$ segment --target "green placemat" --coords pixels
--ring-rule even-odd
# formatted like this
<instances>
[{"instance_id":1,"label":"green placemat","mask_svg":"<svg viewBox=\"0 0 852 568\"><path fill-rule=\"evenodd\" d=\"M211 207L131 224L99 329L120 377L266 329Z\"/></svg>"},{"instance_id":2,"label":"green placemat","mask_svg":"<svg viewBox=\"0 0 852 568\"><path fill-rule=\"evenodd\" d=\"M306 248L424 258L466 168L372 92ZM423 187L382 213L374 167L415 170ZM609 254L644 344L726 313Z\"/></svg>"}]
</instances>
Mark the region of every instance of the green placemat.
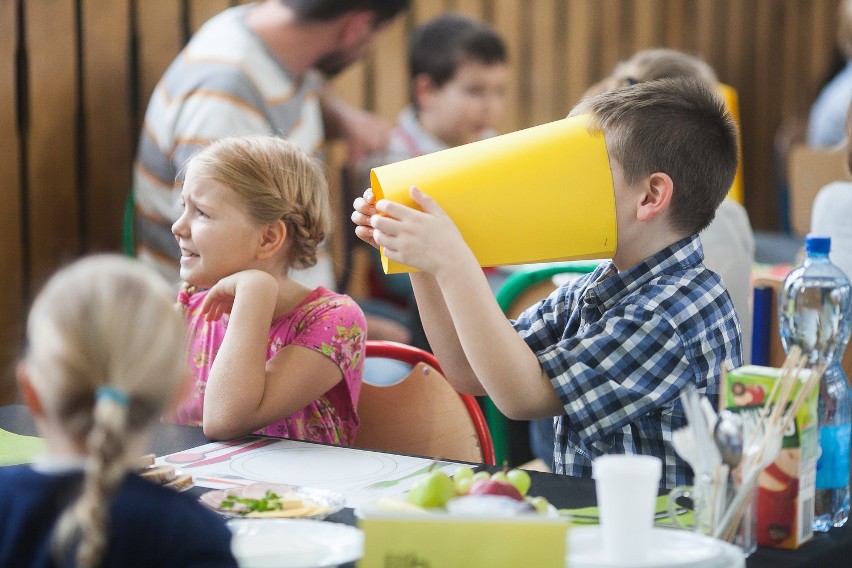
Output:
<instances>
[{"instance_id":1,"label":"green placemat","mask_svg":"<svg viewBox=\"0 0 852 568\"><path fill-rule=\"evenodd\" d=\"M572 523L579 525L595 525L600 523L599 510L597 507L583 507L585 508L565 509L559 509L559 514L566 516L571 518ZM661 527L675 527L673 522L668 513L668 495L662 495L656 500L655 518L654 525ZM687 509L680 509L678 516L681 523L687 526L692 526L694 523L694 512Z\"/></svg>"},{"instance_id":2,"label":"green placemat","mask_svg":"<svg viewBox=\"0 0 852 568\"><path fill-rule=\"evenodd\" d=\"M0 429L0 466L6 466L32 462L35 456L45 451L45 444L43 439L37 437L20 435Z\"/></svg>"}]
</instances>

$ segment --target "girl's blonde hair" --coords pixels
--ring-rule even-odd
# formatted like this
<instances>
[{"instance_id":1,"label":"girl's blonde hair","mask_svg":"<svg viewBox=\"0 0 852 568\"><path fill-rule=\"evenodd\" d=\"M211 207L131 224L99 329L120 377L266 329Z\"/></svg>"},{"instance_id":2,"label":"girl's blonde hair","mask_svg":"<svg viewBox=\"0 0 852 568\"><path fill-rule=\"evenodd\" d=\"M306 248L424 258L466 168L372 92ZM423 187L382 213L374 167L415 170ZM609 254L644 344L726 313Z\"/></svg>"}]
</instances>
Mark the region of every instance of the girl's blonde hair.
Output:
<instances>
[{"instance_id":1,"label":"girl's blonde hair","mask_svg":"<svg viewBox=\"0 0 852 568\"><path fill-rule=\"evenodd\" d=\"M711 66L696 56L670 48L652 48L636 52L629 59L620 62L616 65L611 75L593 86L584 94L584 98L592 96L614 89L628 86L638 83L667 78L694 78L702 80L713 86L717 83L717 76Z\"/></svg>"},{"instance_id":2,"label":"girl's blonde hair","mask_svg":"<svg viewBox=\"0 0 852 568\"><path fill-rule=\"evenodd\" d=\"M317 264L317 247L332 229L329 188L324 172L319 163L291 142L271 135L252 137L230 137L217 140L204 148L189 161L188 165L198 174L216 181L234 190L247 206L250 216L261 225L281 219L285 223L288 237L288 268L303 269Z\"/></svg>"},{"instance_id":3,"label":"girl's blonde hair","mask_svg":"<svg viewBox=\"0 0 852 568\"><path fill-rule=\"evenodd\" d=\"M173 308L173 291L157 274L137 261L116 255L97 255L80 260L56 273L39 294L30 311L27 322L28 350L26 357L30 376L46 415L61 425L68 438L85 448L87 462L81 495L61 514L53 535L53 552L57 560L66 559L76 546L77 566L95 567L100 564L108 543L108 503L127 472L126 442L135 434L141 433L160 416L177 391L185 374L184 324Z\"/></svg>"}]
</instances>

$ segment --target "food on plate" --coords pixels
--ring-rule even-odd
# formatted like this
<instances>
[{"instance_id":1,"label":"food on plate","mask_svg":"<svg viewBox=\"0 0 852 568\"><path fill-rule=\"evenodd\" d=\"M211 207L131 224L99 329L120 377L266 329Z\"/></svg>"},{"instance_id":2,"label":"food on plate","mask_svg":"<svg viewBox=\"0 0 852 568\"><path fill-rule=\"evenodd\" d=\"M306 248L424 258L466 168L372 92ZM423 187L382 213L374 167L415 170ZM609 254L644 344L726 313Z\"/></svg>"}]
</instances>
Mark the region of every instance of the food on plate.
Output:
<instances>
[{"instance_id":1,"label":"food on plate","mask_svg":"<svg viewBox=\"0 0 852 568\"><path fill-rule=\"evenodd\" d=\"M456 495L456 490L454 482L451 477L441 470L432 470L422 475L415 479L407 496L407 501L412 504L428 508L437 508L444 507L449 499Z\"/></svg>"},{"instance_id":2,"label":"food on plate","mask_svg":"<svg viewBox=\"0 0 852 568\"><path fill-rule=\"evenodd\" d=\"M283 484L254 483L242 487L213 491L203 494L200 499L202 503L222 514L250 518L322 518L341 509L345 501L341 495L328 491Z\"/></svg>"},{"instance_id":3,"label":"food on plate","mask_svg":"<svg viewBox=\"0 0 852 568\"><path fill-rule=\"evenodd\" d=\"M474 470L467 466L459 466L455 471L452 476L457 495L463 495L467 494L474 482Z\"/></svg>"},{"instance_id":4,"label":"food on plate","mask_svg":"<svg viewBox=\"0 0 852 568\"><path fill-rule=\"evenodd\" d=\"M172 466L164 464L158 465L154 464L155 455L152 454L140 457L137 462L138 467L137 472L140 476L152 482L177 491L183 491L193 486L193 480L192 476L178 471Z\"/></svg>"},{"instance_id":5,"label":"food on plate","mask_svg":"<svg viewBox=\"0 0 852 568\"><path fill-rule=\"evenodd\" d=\"M531 485L531 478L525 470L505 468L492 474L486 471L475 472L469 466L459 466L450 477L441 470L433 470L415 479L405 499L384 496L361 513L367 514L371 512L380 513L426 514L448 512L455 514L486 516L508 516L532 514L548 515L556 512L545 497L526 495Z\"/></svg>"},{"instance_id":6,"label":"food on plate","mask_svg":"<svg viewBox=\"0 0 852 568\"><path fill-rule=\"evenodd\" d=\"M157 484L163 485L174 480L176 476L176 472L174 466L164 465L153 465L139 471L139 475L144 478Z\"/></svg>"},{"instance_id":7,"label":"food on plate","mask_svg":"<svg viewBox=\"0 0 852 568\"><path fill-rule=\"evenodd\" d=\"M154 465L156 457L155 454L146 454L141 456L136 460L134 469L138 471Z\"/></svg>"},{"instance_id":8,"label":"food on plate","mask_svg":"<svg viewBox=\"0 0 852 568\"><path fill-rule=\"evenodd\" d=\"M168 482L163 484L163 486L178 491L183 491L192 487L193 483L193 477L189 474L178 474L172 480Z\"/></svg>"},{"instance_id":9,"label":"food on plate","mask_svg":"<svg viewBox=\"0 0 852 568\"><path fill-rule=\"evenodd\" d=\"M507 481L489 479L491 480L480 480L474 483L468 494L472 496L493 495L509 497L518 501L524 501L524 498L515 486Z\"/></svg>"},{"instance_id":10,"label":"food on plate","mask_svg":"<svg viewBox=\"0 0 852 568\"><path fill-rule=\"evenodd\" d=\"M521 495L526 495L531 485L531 479L528 473L522 469L512 469L506 473L507 480L519 491Z\"/></svg>"}]
</instances>

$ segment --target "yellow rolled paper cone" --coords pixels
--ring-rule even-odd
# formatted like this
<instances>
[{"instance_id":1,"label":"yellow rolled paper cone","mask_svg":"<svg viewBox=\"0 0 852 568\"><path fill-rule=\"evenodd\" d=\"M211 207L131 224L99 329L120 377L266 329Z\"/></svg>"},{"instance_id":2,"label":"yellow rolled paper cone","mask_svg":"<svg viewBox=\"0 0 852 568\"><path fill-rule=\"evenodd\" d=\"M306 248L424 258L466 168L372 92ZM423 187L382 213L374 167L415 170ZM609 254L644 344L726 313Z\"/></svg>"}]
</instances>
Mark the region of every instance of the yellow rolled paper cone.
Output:
<instances>
[{"instance_id":1,"label":"yellow rolled paper cone","mask_svg":"<svg viewBox=\"0 0 852 568\"><path fill-rule=\"evenodd\" d=\"M745 205L744 200L743 177L741 138L741 126L737 91L733 88L720 82L717 87L723 99L737 126L740 150L738 158L738 167L731 187L727 196L742 205Z\"/></svg>"},{"instance_id":2,"label":"yellow rolled paper cone","mask_svg":"<svg viewBox=\"0 0 852 568\"><path fill-rule=\"evenodd\" d=\"M383 198L417 208L409 194L410 186L416 186L437 201L453 220L481 265L488 266L567 260L610 258L616 250L616 223L613 184L603 133L589 133L589 115L582 115L561 120L371 169L371 186L377 200ZM381 249L383 271L388 274L415 271L411 267L389 260Z\"/></svg>"}]
</instances>

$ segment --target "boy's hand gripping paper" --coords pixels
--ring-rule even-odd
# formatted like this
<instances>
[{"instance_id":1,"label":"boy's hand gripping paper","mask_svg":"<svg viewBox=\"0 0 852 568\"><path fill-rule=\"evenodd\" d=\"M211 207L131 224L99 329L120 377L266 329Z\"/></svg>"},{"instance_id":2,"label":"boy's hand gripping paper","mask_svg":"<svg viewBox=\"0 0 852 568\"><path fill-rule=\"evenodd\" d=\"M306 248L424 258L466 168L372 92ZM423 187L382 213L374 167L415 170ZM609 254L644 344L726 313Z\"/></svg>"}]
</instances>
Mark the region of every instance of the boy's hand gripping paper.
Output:
<instances>
[{"instance_id":1,"label":"boy's hand gripping paper","mask_svg":"<svg viewBox=\"0 0 852 568\"><path fill-rule=\"evenodd\" d=\"M383 198L417 208L408 192L413 184L437 201L452 219L482 266L488 266L566 260L610 258L616 250L616 220L612 177L603 133L589 133L589 115L569 118L371 169L371 185L377 200ZM381 258L385 273L412 272L413 268L387 259L382 248Z\"/></svg>"}]
</instances>

